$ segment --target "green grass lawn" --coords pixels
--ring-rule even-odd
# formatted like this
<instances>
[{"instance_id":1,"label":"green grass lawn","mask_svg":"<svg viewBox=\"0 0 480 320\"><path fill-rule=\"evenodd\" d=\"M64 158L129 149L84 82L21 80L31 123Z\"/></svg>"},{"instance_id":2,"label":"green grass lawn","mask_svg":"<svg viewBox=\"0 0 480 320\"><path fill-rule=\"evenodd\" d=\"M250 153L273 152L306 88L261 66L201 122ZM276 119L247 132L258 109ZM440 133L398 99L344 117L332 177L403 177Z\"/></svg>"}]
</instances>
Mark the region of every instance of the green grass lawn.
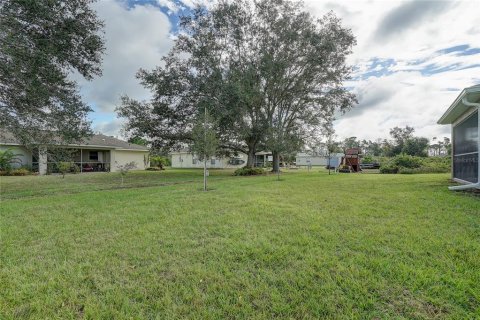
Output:
<instances>
[{"instance_id":1,"label":"green grass lawn","mask_svg":"<svg viewBox=\"0 0 480 320\"><path fill-rule=\"evenodd\" d=\"M0 248L0 319L229 319L309 318L314 319L472 319L480 317L480 198L472 194L454 193L446 190L449 183L447 174L410 175L348 174L330 175L318 170L284 173L280 182L273 176L249 177L230 177L231 172L212 171L211 192L201 192L201 170L169 170L165 172L139 172L128 175L125 188L118 188L118 174L93 174L41 177L1 177Z\"/></svg>"}]
</instances>

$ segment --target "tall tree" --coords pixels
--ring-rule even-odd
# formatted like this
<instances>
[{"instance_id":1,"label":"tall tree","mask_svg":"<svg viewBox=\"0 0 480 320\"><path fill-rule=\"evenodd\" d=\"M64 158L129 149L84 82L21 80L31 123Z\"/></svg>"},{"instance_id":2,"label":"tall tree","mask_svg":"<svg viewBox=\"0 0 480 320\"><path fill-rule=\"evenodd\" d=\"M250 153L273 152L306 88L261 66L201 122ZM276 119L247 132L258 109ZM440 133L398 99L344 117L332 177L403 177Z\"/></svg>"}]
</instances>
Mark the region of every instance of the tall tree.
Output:
<instances>
[{"instance_id":1,"label":"tall tree","mask_svg":"<svg viewBox=\"0 0 480 320\"><path fill-rule=\"evenodd\" d=\"M427 150L429 145L429 141L427 138L421 137L413 137L406 140L402 149L402 152L408 155L415 156L423 157L427 157Z\"/></svg>"},{"instance_id":2,"label":"tall tree","mask_svg":"<svg viewBox=\"0 0 480 320\"><path fill-rule=\"evenodd\" d=\"M413 133L415 130L414 128L407 125L405 128L397 127L390 129L390 135L393 139L393 143L390 148L388 153L387 156L394 156L399 154L402 153L405 144L407 140L413 137Z\"/></svg>"},{"instance_id":3,"label":"tall tree","mask_svg":"<svg viewBox=\"0 0 480 320\"><path fill-rule=\"evenodd\" d=\"M0 128L8 130L25 144L51 143L54 137L68 142L79 139L90 133L90 124L86 117L91 108L82 101L77 88L77 83L69 77L74 71L88 80L101 74L101 57L105 49L102 34L103 22L99 20L91 6L93 0L39 0L35 1L15 0L2 0L0 4Z\"/></svg>"},{"instance_id":4,"label":"tall tree","mask_svg":"<svg viewBox=\"0 0 480 320\"><path fill-rule=\"evenodd\" d=\"M241 0L236 2L222 1L209 11L198 7L191 16L183 17L181 25L182 30L170 54L164 59L165 65L152 71L140 71L138 75L142 83L154 93L153 99L145 103L134 101L125 96L118 110L120 116L127 118L127 129L136 134L146 134L161 145L169 147L188 142L191 138L190 127L197 109L207 104L218 124L217 131L222 149L248 153L247 166L253 166L255 152L259 147L268 144L267 135L271 136L272 130L280 128L284 137L301 132L309 132L323 121L329 120L335 111L348 109L354 101L354 97L342 87L342 83L348 76L351 69L344 63L355 41L351 31L342 27L339 20L331 13L321 19L314 19L300 4L286 0L262 0L253 2Z\"/></svg>"},{"instance_id":5,"label":"tall tree","mask_svg":"<svg viewBox=\"0 0 480 320\"><path fill-rule=\"evenodd\" d=\"M346 137L342 143L342 146L344 150L352 148L359 148L361 143L357 138L358 137L348 137L347 139Z\"/></svg>"}]
</instances>

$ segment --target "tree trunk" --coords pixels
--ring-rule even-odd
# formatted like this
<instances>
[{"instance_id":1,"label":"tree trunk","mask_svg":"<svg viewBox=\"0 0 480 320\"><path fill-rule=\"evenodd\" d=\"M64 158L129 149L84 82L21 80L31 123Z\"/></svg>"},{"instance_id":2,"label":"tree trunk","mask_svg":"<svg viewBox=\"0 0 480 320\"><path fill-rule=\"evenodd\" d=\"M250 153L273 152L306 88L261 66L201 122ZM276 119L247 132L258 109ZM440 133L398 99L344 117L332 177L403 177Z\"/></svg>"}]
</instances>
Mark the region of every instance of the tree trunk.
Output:
<instances>
[{"instance_id":1,"label":"tree trunk","mask_svg":"<svg viewBox=\"0 0 480 320\"><path fill-rule=\"evenodd\" d=\"M331 168L330 170L331 166L331 155L329 151L328 156L328 172L330 176L331 172Z\"/></svg>"},{"instance_id":2,"label":"tree trunk","mask_svg":"<svg viewBox=\"0 0 480 320\"><path fill-rule=\"evenodd\" d=\"M207 160L205 156L204 163L204 173L203 190L206 191L207 191Z\"/></svg>"},{"instance_id":3,"label":"tree trunk","mask_svg":"<svg viewBox=\"0 0 480 320\"><path fill-rule=\"evenodd\" d=\"M273 161L273 165L272 172L276 173L280 172L280 156L278 152L273 152L272 155Z\"/></svg>"},{"instance_id":4,"label":"tree trunk","mask_svg":"<svg viewBox=\"0 0 480 320\"><path fill-rule=\"evenodd\" d=\"M248 145L248 152L247 157L248 155L246 167L250 168L254 167L255 163L255 145Z\"/></svg>"}]
</instances>

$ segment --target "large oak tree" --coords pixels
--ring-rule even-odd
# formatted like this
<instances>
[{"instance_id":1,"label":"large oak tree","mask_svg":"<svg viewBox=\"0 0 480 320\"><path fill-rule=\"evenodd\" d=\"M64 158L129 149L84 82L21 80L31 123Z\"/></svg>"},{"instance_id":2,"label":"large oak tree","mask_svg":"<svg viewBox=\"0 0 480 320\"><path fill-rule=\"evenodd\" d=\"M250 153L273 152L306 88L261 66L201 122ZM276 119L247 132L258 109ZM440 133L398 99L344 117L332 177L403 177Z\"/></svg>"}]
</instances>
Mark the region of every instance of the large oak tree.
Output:
<instances>
[{"instance_id":1,"label":"large oak tree","mask_svg":"<svg viewBox=\"0 0 480 320\"><path fill-rule=\"evenodd\" d=\"M0 4L0 128L9 131L26 145L37 144L50 144L55 138L68 142L77 140L90 133L90 124L86 116L92 109L81 100L77 84L71 76L74 71L88 80L101 74L101 58L104 51L103 22L99 20L91 6L93 0L2 0Z\"/></svg>"},{"instance_id":2,"label":"large oak tree","mask_svg":"<svg viewBox=\"0 0 480 320\"><path fill-rule=\"evenodd\" d=\"M245 152L248 156L247 166L253 165L255 152L260 148L269 148L276 153L276 160L281 151L297 145L325 123L331 122L336 111L344 111L351 107L355 100L352 94L343 88L342 83L350 75L350 69L346 64L346 58L355 42L351 31L342 27L340 21L331 13L318 20L305 11L301 3L285 0L260 0L255 2L247 1L220 1L215 7L208 10L199 7L189 16L182 18L180 32L171 53L163 60L164 65L151 71L139 70L138 77L144 86L152 90L153 96L150 101L135 101L125 96L117 112L128 120L126 130L135 135L143 135L151 139L156 146L168 148L190 143L192 123L197 113L206 107L216 120L220 147L227 152Z\"/></svg>"}]
</instances>

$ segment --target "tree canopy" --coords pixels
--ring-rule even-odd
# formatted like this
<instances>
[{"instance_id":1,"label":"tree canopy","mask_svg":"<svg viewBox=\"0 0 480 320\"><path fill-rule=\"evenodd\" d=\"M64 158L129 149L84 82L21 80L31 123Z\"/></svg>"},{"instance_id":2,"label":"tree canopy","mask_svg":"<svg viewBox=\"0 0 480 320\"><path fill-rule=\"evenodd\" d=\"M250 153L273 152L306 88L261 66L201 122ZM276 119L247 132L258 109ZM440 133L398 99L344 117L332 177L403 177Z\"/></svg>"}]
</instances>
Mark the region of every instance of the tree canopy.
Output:
<instances>
[{"instance_id":1,"label":"tree canopy","mask_svg":"<svg viewBox=\"0 0 480 320\"><path fill-rule=\"evenodd\" d=\"M170 148L191 143L193 123L198 110L208 109L217 124L217 135L222 152L243 152L249 155L247 165L253 165L253 156L258 149L279 146L279 137L282 141L282 150L300 141L304 141L325 124L332 121L335 112L348 110L355 102L355 97L343 87L343 81L349 78L351 69L346 63L346 59L356 41L350 30L342 27L340 21L332 12L318 20L305 11L301 3L285 0L262 0L253 2L242 0L233 2L221 1L209 11L199 6L190 16L182 17L180 25L181 30L172 50L163 60L164 64L151 71L140 70L137 76L143 85L153 92L151 101L137 101L125 96L118 110L119 115L127 119L126 129L133 135L142 135L149 138L156 147Z\"/></svg>"},{"instance_id":2,"label":"tree canopy","mask_svg":"<svg viewBox=\"0 0 480 320\"><path fill-rule=\"evenodd\" d=\"M0 2L0 128L8 130L25 144L51 143L53 138L68 141L77 140L90 133L90 124L86 116L92 109L81 100L77 84L71 77L73 71L88 80L101 74L101 59L105 48L102 34L103 22L98 19L95 12L90 6L94 0L39 0L35 1L5 0Z\"/></svg>"}]
</instances>

